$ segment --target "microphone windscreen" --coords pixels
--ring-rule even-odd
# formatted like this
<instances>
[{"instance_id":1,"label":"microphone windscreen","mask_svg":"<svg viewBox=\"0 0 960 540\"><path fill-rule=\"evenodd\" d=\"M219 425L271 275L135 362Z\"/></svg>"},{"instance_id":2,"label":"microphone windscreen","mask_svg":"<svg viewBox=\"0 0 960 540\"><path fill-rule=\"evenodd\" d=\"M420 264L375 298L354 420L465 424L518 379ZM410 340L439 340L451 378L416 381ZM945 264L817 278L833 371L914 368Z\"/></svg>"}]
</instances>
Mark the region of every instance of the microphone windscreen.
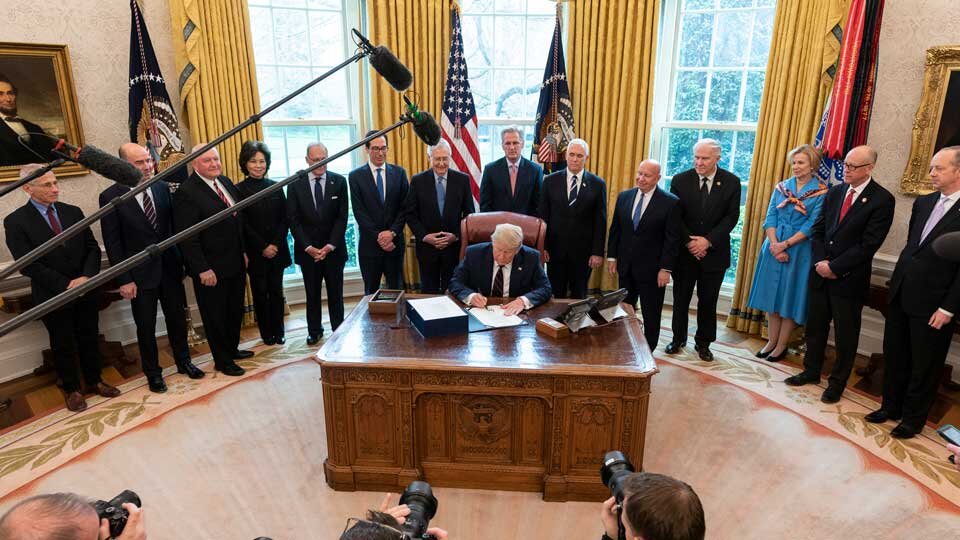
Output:
<instances>
[{"instance_id":1,"label":"microphone windscreen","mask_svg":"<svg viewBox=\"0 0 960 540\"><path fill-rule=\"evenodd\" d=\"M130 163L105 152L93 146L85 145L79 151L76 156L76 161L86 167L106 178L126 186L134 187L142 180L142 173Z\"/></svg>"},{"instance_id":2,"label":"microphone windscreen","mask_svg":"<svg viewBox=\"0 0 960 540\"><path fill-rule=\"evenodd\" d=\"M431 114L425 111L419 111L420 119L413 122L413 128L416 135L420 139L426 144L430 146L436 145L441 138L441 128Z\"/></svg>"},{"instance_id":3,"label":"microphone windscreen","mask_svg":"<svg viewBox=\"0 0 960 540\"><path fill-rule=\"evenodd\" d=\"M396 90L402 92L409 88L413 81L413 76L406 66L402 64L399 60L390 50L383 46L377 46L369 58L370 65Z\"/></svg>"},{"instance_id":4,"label":"microphone windscreen","mask_svg":"<svg viewBox=\"0 0 960 540\"><path fill-rule=\"evenodd\" d=\"M960 232L950 232L942 235L934 240L932 247L936 254L946 260L954 262L960 262Z\"/></svg>"}]
</instances>

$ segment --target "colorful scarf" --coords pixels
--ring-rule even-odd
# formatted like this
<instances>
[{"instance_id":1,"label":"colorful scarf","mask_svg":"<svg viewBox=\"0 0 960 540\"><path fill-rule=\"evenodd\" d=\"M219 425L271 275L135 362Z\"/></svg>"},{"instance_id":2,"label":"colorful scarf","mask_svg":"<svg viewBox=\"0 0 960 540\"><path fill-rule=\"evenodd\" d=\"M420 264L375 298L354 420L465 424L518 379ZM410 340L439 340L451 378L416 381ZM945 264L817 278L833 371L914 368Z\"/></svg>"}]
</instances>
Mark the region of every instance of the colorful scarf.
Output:
<instances>
[{"instance_id":1,"label":"colorful scarf","mask_svg":"<svg viewBox=\"0 0 960 540\"><path fill-rule=\"evenodd\" d=\"M781 193L786 198L776 207L781 210L789 203L794 205L795 210L806 216L806 207L803 201L815 197L825 194L829 188L827 184L820 180L817 189L810 191L799 197L795 196L791 190L786 185L786 181L782 181L777 184L775 189Z\"/></svg>"}]
</instances>

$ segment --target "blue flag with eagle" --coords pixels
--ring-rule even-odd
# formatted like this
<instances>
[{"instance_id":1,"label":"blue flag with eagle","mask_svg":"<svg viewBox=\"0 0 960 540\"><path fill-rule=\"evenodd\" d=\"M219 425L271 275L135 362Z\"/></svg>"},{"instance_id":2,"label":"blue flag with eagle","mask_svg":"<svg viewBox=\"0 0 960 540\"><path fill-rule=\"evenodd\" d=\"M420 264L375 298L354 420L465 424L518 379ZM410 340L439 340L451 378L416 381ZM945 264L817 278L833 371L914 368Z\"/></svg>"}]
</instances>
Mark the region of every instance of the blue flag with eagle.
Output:
<instances>
[{"instance_id":1,"label":"blue flag with eagle","mask_svg":"<svg viewBox=\"0 0 960 540\"><path fill-rule=\"evenodd\" d=\"M136 0L131 0L131 27L128 102L129 100L129 114L128 119L130 140L148 148L154 158L158 171L162 171L180 160L185 154L177 117L170 100L160 68L139 6Z\"/></svg>"},{"instance_id":2,"label":"blue flag with eagle","mask_svg":"<svg viewBox=\"0 0 960 540\"><path fill-rule=\"evenodd\" d=\"M561 33L561 6L558 2L555 28L544 74L536 116L535 134L532 158L541 163L547 173L556 171L565 167L565 150L570 140L576 138L572 103L566 73Z\"/></svg>"}]
</instances>

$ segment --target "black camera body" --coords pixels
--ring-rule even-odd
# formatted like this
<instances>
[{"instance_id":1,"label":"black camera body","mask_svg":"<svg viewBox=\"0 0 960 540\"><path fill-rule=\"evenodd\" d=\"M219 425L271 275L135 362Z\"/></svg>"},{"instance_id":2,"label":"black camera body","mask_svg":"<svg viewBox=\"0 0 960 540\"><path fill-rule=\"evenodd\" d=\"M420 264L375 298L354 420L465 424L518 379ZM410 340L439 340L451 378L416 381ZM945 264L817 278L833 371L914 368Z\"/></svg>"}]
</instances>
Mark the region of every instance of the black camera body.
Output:
<instances>
[{"instance_id":1,"label":"black camera body","mask_svg":"<svg viewBox=\"0 0 960 540\"><path fill-rule=\"evenodd\" d=\"M432 492L432 488L427 482L419 481L412 481L400 497L399 504L406 504L410 511L402 526L405 540L430 540L434 537L426 533L430 520L435 516L438 503Z\"/></svg>"},{"instance_id":2,"label":"black camera body","mask_svg":"<svg viewBox=\"0 0 960 540\"><path fill-rule=\"evenodd\" d=\"M602 483L609 488L618 505L622 504L624 496L623 491L623 483L627 477L635 472L633 465L623 453L619 451L612 451L605 454L600 470Z\"/></svg>"},{"instance_id":3,"label":"black camera body","mask_svg":"<svg viewBox=\"0 0 960 540\"><path fill-rule=\"evenodd\" d=\"M130 513L122 507L122 503L131 503L138 507L141 507L141 501L138 495L134 492L130 490L125 490L109 501L98 500L93 505L100 519L108 519L111 537L116 537L121 534L127 522Z\"/></svg>"}]
</instances>

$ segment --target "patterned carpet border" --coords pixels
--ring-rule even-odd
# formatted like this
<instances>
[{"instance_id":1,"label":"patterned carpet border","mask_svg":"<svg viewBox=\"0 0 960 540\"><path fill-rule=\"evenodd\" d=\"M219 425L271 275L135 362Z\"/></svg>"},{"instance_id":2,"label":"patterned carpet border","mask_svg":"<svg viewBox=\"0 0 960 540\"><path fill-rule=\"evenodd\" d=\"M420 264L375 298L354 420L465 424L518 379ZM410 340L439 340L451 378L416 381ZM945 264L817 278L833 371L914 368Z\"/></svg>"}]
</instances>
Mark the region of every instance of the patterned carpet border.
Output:
<instances>
[{"instance_id":1,"label":"patterned carpet border","mask_svg":"<svg viewBox=\"0 0 960 540\"><path fill-rule=\"evenodd\" d=\"M792 387L785 384L784 379L799 372L798 368L780 363L772 363L756 359L753 351L741 346L720 342L715 343L710 347L716 356L713 362L701 361L692 347L685 347L679 354L669 355L662 352L664 346L672 339L672 333L665 328L661 333L661 341L655 356L658 360L702 373L759 395L849 441L918 482L960 509L960 472L946 459L949 453L934 430L926 426L922 433L912 439L904 440L892 438L889 432L897 423L874 424L865 421L864 416L880 406L875 400L849 389L845 391L840 402L832 405L824 404L819 400L826 384Z\"/></svg>"},{"instance_id":2,"label":"patterned carpet border","mask_svg":"<svg viewBox=\"0 0 960 540\"><path fill-rule=\"evenodd\" d=\"M285 346L258 347L254 357L236 362L248 372L240 377L229 377L213 370L212 357L208 354L194 358L194 363L208 373L203 379L194 380L177 373L174 365L163 371L169 390L162 394L150 393L144 375L118 386L122 394L116 398L108 399L96 396L87 399L88 407L85 411L74 413L63 408L5 433L0 438L0 499L12 492L129 430L155 419L181 406L207 397L225 388L271 370L311 357L320 346L307 347L302 331L289 336ZM250 348L259 341L245 343L242 348Z\"/></svg>"}]
</instances>

